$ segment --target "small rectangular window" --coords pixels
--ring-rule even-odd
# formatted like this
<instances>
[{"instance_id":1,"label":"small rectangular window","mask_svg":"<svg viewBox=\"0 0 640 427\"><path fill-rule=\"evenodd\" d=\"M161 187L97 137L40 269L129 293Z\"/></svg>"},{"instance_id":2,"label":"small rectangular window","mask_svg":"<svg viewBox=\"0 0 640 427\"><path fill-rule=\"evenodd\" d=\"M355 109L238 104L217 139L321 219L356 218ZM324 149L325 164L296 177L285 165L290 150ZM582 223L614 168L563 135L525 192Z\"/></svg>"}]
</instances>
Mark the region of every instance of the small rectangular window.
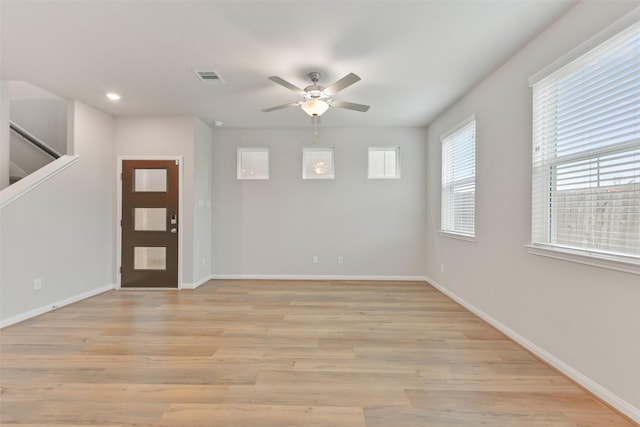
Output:
<instances>
[{"instance_id":1,"label":"small rectangular window","mask_svg":"<svg viewBox=\"0 0 640 427\"><path fill-rule=\"evenodd\" d=\"M303 179L335 179L334 162L334 148L303 148Z\"/></svg>"},{"instance_id":2,"label":"small rectangular window","mask_svg":"<svg viewBox=\"0 0 640 427\"><path fill-rule=\"evenodd\" d=\"M442 137L442 170L441 193L441 232L448 233L469 237L475 237L475 131L476 127L475 117L471 117Z\"/></svg>"},{"instance_id":3,"label":"small rectangular window","mask_svg":"<svg viewBox=\"0 0 640 427\"><path fill-rule=\"evenodd\" d=\"M269 179L269 150L266 148L238 148L237 161L237 179Z\"/></svg>"},{"instance_id":4,"label":"small rectangular window","mask_svg":"<svg viewBox=\"0 0 640 427\"><path fill-rule=\"evenodd\" d=\"M396 179L400 178L399 149L398 147L369 147L368 152L368 179Z\"/></svg>"}]
</instances>

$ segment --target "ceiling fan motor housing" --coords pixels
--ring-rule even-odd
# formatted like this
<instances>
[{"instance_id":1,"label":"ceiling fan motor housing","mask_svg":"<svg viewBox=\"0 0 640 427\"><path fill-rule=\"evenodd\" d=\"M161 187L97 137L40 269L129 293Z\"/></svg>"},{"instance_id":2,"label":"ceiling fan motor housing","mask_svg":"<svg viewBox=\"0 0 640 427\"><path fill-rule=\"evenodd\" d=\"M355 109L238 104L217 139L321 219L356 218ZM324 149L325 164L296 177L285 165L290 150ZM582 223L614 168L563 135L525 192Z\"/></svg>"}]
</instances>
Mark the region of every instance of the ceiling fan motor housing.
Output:
<instances>
[{"instance_id":1,"label":"ceiling fan motor housing","mask_svg":"<svg viewBox=\"0 0 640 427\"><path fill-rule=\"evenodd\" d=\"M324 86L318 84L320 76L320 72L312 72L307 75L314 84L306 87L302 95L305 100L321 100L327 102L330 100L330 96L324 92L325 88Z\"/></svg>"},{"instance_id":2,"label":"ceiling fan motor housing","mask_svg":"<svg viewBox=\"0 0 640 427\"><path fill-rule=\"evenodd\" d=\"M318 85L312 85L305 88L302 95L305 100L316 99L327 101L330 97L324 91L325 87Z\"/></svg>"}]
</instances>

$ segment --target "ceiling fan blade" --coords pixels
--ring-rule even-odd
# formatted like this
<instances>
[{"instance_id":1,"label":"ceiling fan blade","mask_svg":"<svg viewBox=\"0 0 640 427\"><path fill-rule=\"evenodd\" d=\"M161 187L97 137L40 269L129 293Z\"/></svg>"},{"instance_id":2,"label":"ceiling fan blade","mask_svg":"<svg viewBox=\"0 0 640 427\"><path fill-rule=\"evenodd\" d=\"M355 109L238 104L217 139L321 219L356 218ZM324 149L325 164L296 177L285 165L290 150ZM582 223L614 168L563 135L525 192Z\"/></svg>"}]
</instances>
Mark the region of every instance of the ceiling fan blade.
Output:
<instances>
[{"instance_id":1,"label":"ceiling fan blade","mask_svg":"<svg viewBox=\"0 0 640 427\"><path fill-rule=\"evenodd\" d=\"M350 73L330 86L326 88L324 92L329 95L333 95L351 85L361 80L361 78L354 73Z\"/></svg>"},{"instance_id":2,"label":"ceiling fan blade","mask_svg":"<svg viewBox=\"0 0 640 427\"><path fill-rule=\"evenodd\" d=\"M292 84L277 76L270 76L272 77L268 77L268 79L288 89L297 93L303 93L304 91L296 86Z\"/></svg>"},{"instance_id":3,"label":"ceiling fan blade","mask_svg":"<svg viewBox=\"0 0 640 427\"><path fill-rule=\"evenodd\" d=\"M292 107L300 106L301 102L295 102L293 103L285 104L268 108L261 110L264 112L269 112L287 108Z\"/></svg>"},{"instance_id":4,"label":"ceiling fan blade","mask_svg":"<svg viewBox=\"0 0 640 427\"><path fill-rule=\"evenodd\" d=\"M342 101L333 101L331 105L334 107L348 109L362 112L366 112L369 110L370 106L368 105L353 103Z\"/></svg>"}]
</instances>

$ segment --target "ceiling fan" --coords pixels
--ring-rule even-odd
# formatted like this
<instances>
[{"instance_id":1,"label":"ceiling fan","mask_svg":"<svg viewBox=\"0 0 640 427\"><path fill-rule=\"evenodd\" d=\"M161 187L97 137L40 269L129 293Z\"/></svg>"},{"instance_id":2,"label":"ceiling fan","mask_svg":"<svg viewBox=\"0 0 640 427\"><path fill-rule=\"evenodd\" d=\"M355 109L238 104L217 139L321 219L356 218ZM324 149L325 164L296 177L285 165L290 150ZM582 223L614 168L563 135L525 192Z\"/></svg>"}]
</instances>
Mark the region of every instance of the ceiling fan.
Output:
<instances>
[{"instance_id":1,"label":"ceiling fan","mask_svg":"<svg viewBox=\"0 0 640 427\"><path fill-rule=\"evenodd\" d=\"M347 102L333 99L333 95L357 82L361 80L356 74L350 73L326 88L318 84L320 77L320 72L312 72L307 75L313 84L303 89L301 89L294 85L277 76L272 76L268 79L296 93L302 97L302 100L269 108L263 109L262 112L269 112L292 107L300 106L308 114L312 117L317 118L325 112L331 107L341 108L363 112L367 112L371 106Z\"/></svg>"}]
</instances>

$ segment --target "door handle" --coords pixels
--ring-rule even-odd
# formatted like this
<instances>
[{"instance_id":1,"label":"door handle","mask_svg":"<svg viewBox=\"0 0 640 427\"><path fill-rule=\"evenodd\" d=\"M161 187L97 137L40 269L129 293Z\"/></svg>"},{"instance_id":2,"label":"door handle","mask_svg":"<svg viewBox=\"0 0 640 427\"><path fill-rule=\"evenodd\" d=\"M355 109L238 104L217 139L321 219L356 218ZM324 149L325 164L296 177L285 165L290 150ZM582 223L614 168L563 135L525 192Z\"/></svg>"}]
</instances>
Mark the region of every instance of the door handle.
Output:
<instances>
[{"instance_id":1,"label":"door handle","mask_svg":"<svg viewBox=\"0 0 640 427\"><path fill-rule=\"evenodd\" d=\"M177 228L171 228L170 231L172 234L176 234L177 232Z\"/></svg>"}]
</instances>

